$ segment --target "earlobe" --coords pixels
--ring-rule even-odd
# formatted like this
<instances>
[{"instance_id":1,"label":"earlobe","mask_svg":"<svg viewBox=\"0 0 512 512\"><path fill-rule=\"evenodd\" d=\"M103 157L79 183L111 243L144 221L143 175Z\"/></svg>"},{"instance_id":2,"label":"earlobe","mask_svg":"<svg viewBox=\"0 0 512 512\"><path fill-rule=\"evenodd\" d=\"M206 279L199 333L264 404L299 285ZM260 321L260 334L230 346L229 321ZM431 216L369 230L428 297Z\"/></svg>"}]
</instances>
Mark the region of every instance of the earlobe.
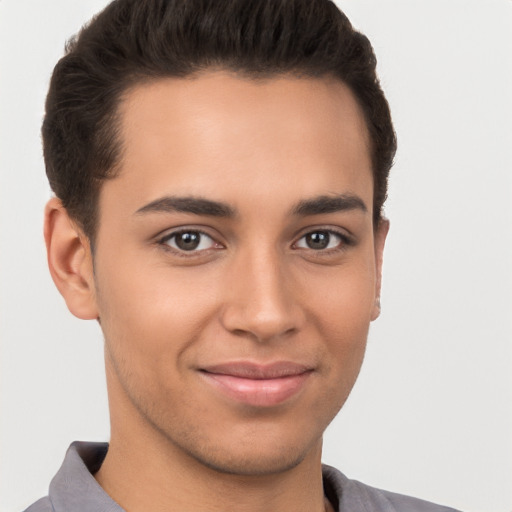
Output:
<instances>
[{"instance_id":1,"label":"earlobe","mask_svg":"<svg viewBox=\"0 0 512 512\"><path fill-rule=\"evenodd\" d=\"M375 232L374 238L376 274L375 289L375 300L374 302L371 320L375 320L379 317L381 310L381 301L380 301L382 277L383 253L386 239L389 229L390 224L388 219L384 218L380 220Z\"/></svg>"},{"instance_id":2,"label":"earlobe","mask_svg":"<svg viewBox=\"0 0 512 512\"><path fill-rule=\"evenodd\" d=\"M98 314L95 293L92 256L89 242L87 238L74 222L70 218L66 210L59 199L53 198L46 204L44 231L49 269L54 282L64 299L71 313L80 319L98 319Z\"/></svg>"}]
</instances>

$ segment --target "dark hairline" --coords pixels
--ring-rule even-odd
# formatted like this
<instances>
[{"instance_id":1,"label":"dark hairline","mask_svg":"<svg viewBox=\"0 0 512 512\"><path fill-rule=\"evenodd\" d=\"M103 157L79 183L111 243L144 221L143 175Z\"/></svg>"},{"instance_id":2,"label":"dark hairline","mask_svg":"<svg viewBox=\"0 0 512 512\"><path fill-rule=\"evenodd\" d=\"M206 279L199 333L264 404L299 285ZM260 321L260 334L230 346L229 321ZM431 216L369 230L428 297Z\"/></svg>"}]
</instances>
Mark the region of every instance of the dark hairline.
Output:
<instances>
[{"instance_id":1,"label":"dark hairline","mask_svg":"<svg viewBox=\"0 0 512 512\"><path fill-rule=\"evenodd\" d=\"M361 109L369 137L373 184L374 220L379 220L386 196L388 175L396 148L396 141L388 106L376 73L376 60L371 44L365 36L354 29L345 15L329 0L260 0L246 3L241 0L231 0L221 10L216 0L115 0L89 22L66 46L66 54L55 67L47 99L43 135L45 163L50 185L70 214L92 240L98 227L98 199L103 180L115 178L121 169L124 150L121 134L120 110L123 99L133 87L164 78L193 79L205 71L226 70L242 78L257 81L283 76L302 78L333 78L347 86Z\"/></svg>"}]
</instances>

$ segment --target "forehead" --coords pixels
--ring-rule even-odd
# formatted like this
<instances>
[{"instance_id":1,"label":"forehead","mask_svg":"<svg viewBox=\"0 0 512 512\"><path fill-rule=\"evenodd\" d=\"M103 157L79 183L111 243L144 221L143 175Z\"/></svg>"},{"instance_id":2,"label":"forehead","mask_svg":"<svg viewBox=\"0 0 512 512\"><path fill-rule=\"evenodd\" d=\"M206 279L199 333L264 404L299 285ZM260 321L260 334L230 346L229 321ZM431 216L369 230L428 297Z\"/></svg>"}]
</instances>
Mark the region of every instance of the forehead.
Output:
<instances>
[{"instance_id":1,"label":"forehead","mask_svg":"<svg viewBox=\"0 0 512 512\"><path fill-rule=\"evenodd\" d=\"M330 78L313 79L282 76L261 80L242 78L228 72L216 71L185 79L166 78L139 85L128 91L120 107L121 135L123 151L119 177L105 184L105 188L124 186L123 194L142 203L150 201L163 194L222 196L230 195L233 201L252 190L256 194L267 193L276 188L295 194L299 198L317 193L323 194L353 192L355 188L372 188L371 166L368 135L363 115L352 93L341 81ZM367 205L371 210L371 197Z\"/></svg>"}]
</instances>

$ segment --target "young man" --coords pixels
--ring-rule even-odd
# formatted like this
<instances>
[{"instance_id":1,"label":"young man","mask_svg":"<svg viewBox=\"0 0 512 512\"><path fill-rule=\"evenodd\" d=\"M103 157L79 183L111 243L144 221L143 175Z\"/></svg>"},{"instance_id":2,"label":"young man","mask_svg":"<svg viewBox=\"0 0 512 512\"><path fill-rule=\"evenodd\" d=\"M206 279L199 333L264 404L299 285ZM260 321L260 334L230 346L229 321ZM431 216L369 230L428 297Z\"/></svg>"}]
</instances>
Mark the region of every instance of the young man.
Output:
<instances>
[{"instance_id":1,"label":"young man","mask_svg":"<svg viewBox=\"0 0 512 512\"><path fill-rule=\"evenodd\" d=\"M111 4L73 41L55 70L48 95L43 137L47 174L56 196L46 207L45 233L50 271L72 314L82 319L97 319L103 331L111 421L111 444L73 443L47 497L30 506L29 511L221 511L441 511L447 508L364 486L321 464L322 433L349 396L362 362L370 322L378 317L383 248L389 224L381 214L396 143L388 107L375 74L375 60L370 44L329 1L319 0L173 0L117 0Z\"/></svg>"}]
</instances>

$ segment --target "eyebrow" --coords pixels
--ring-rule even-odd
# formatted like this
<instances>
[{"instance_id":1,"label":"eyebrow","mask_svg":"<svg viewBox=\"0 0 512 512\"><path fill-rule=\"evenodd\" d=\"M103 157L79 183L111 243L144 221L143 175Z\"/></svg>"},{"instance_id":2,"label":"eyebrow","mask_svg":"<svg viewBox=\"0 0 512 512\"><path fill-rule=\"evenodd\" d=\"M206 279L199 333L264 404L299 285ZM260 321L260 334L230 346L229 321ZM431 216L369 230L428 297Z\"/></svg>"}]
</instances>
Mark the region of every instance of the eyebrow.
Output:
<instances>
[{"instance_id":1,"label":"eyebrow","mask_svg":"<svg viewBox=\"0 0 512 512\"><path fill-rule=\"evenodd\" d=\"M164 213L179 212L216 217L222 217L231 218L236 215L236 210L227 204L199 197L181 197L167 196L155 200L142 207L135 212L137 215L149 213Z\"/></svg>"},{"instance_id":2,"label":"eyebrow","mask_svg":"<svg viewBox=\"0 0 512 512\"><path fill-rule=\"evenodd\" d=\"M344 211L359 210L366 214L368 210L363 200L358 196L350 194L341 194L332 196L322 195L314 198L301 201L293 208L292 213L298 216L306 216L333 213Z\"/></svg>"},{"instance_id":3,"label":"eyebrow","mask_svg":"<svg viewBox=\"0 0 512 512\"><path fill-rule=\"evenodd\" d=\"M169 213L178 212L215 217L228 218L232 218L237 215L237 211L228 204L199 197L184 197L166 196L155 200L140 208L135 213L138 215L150 213ZM292 208L291 213L297 216L307 216L334 213L342 211L359 210L365 213L368 211L366 205L360 197L350 194L342 194L331 196L323 195L309 199L300 201Z\"/></svg>"}]
</instances>

